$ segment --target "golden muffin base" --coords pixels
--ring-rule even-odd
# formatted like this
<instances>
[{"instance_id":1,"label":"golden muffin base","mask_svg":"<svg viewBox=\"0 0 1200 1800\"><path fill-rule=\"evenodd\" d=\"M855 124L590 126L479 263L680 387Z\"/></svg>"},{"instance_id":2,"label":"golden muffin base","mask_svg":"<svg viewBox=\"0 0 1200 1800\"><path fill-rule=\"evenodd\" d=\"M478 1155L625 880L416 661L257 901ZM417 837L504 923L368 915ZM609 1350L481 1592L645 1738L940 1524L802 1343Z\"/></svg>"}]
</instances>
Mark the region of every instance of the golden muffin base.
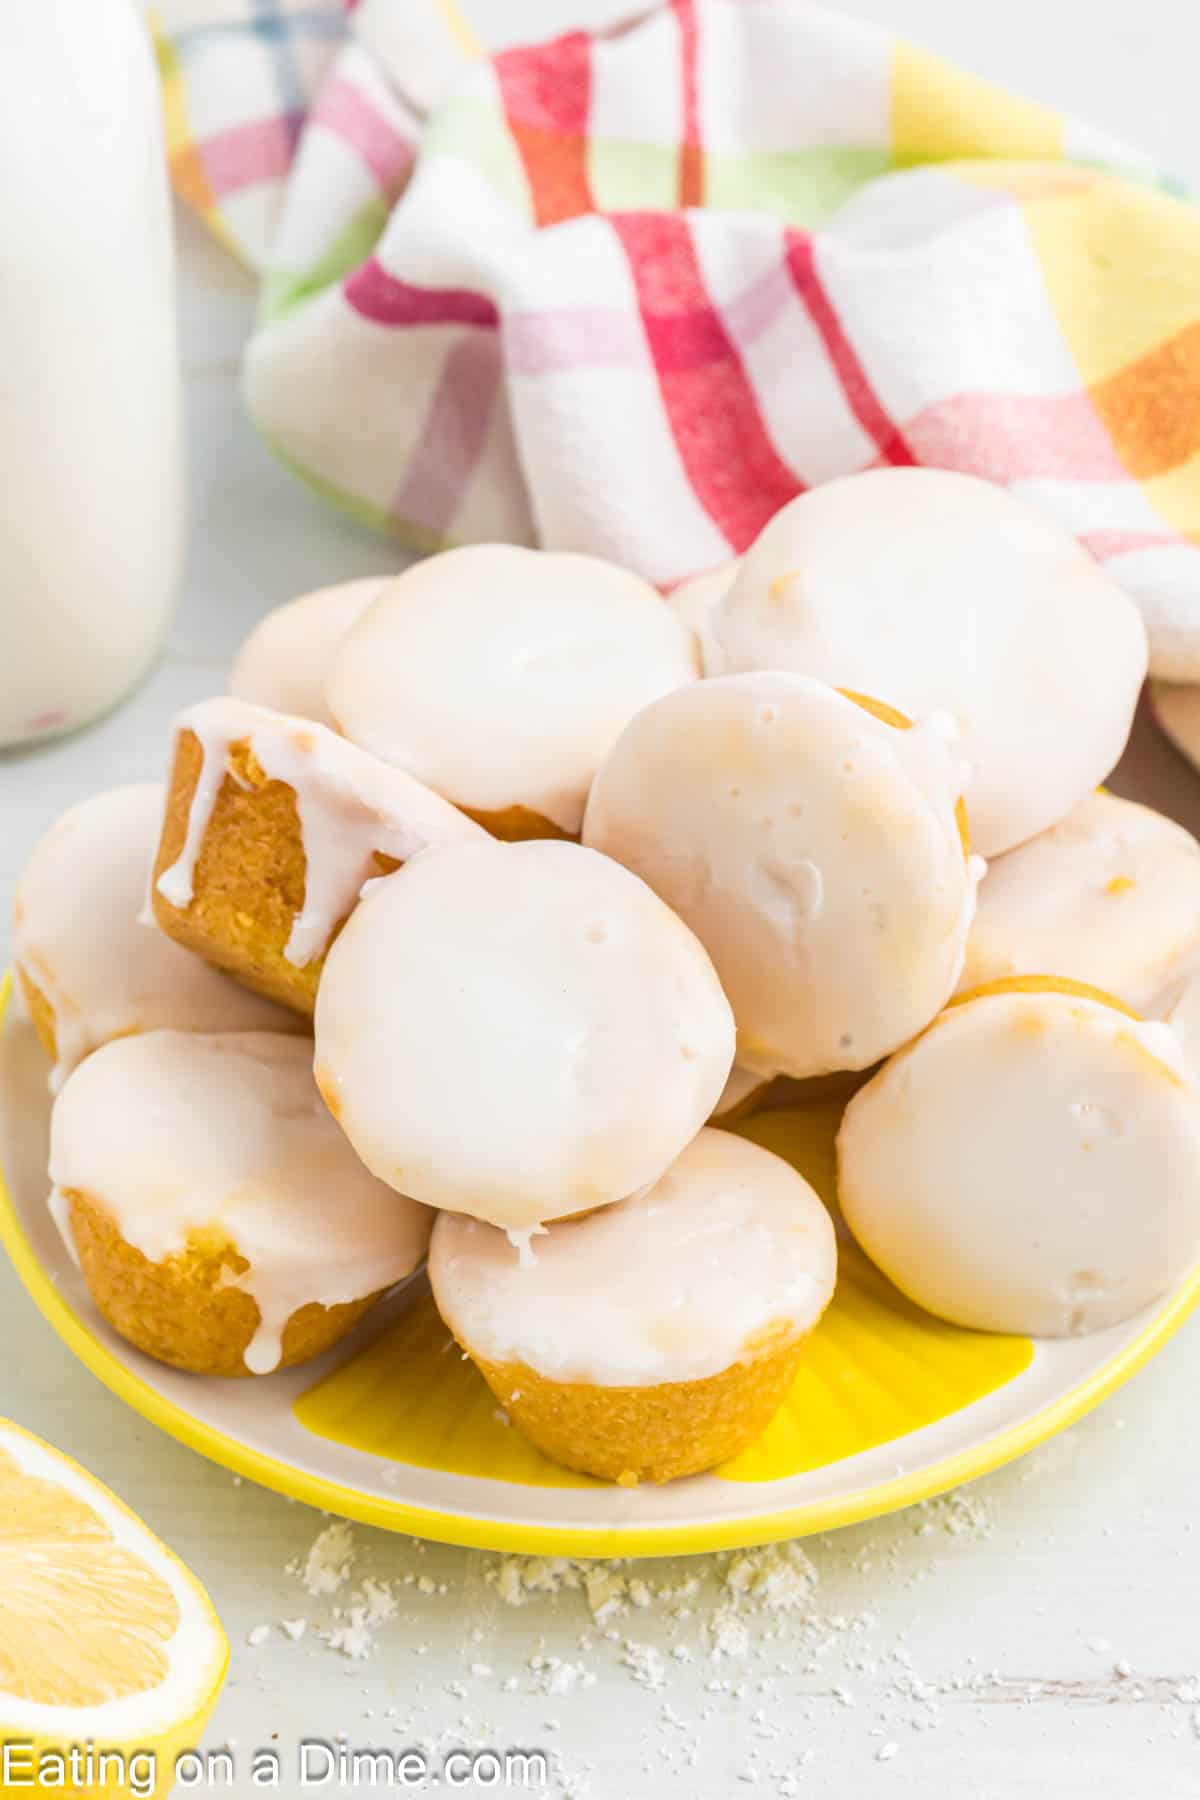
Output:
<instances>
[{"instance_id":1,"label":"golden muffin base","mask_svg":"<svg viewBox=\"0 0 1200 1800\"><path fill-rule=\"evenodd\" d=\"M1010 994L1058 994L1083 999L1112 1009L1139 1023L1143 1017L1122 1000L1095 986L1066 977L1047 975L1027 974L994 979L957 993L946 1004L947 1011L981 998Z\"/></svg>"},{"instance_id":2,"label":"golden muffin base","mask_svg":"<svg viewBox=\"0 0 1200 1800\"><path fill-rule=\"evenodd\" d=\"M306 861L295 790L286 783L266 777L247 740L234 741L195 864L192 901L184 908L175 907L157 890L158 877L176 862L184 847L193 797L203 769L204 750L196 734L186 729L179 734L151 886L152 908L159 927L176 941L256 991L311 1018L325 954L346 921L338 920L321 955L301 968L288 961L285 953L296 915L304 908ZM388 874L399 866L394 858L376 853L377 873Z\"/></svg>"},{"instance_id":3,"label":"golden muffin base","mask_svg":"<svg viewBox=\"0 0 1200 1800\"><path fill-rule=\"evenodd\" d=\"M839 688L838 693L881 722L902 730L912 729L913 721L906 715L889 704L851 689ZM970 855L970 833L969 822L965 801L960 794L955 805L954 814L965 861Z\"/></svg>"},{"instance_id":4,"label":"golden muffin base","mask_svg":"<svg viewBox=\"0 0 1200 1800\"><path fill-rule=\"evenodd\" d=\"M629 1487L644 1481L660 1483L704 1471L738 1454L760 1436L785 1398L803 1353L805 1336L772 1346L771 1339L784 1335L782 1329L758 1347L751 1356L704 1380L643 1386L604 1386L553 1381L520 1363L495 1364L477 1357L465 1341L459 1340L514 1424L547 1456L566 1467Z\"/></svg>"},{"instance_id":5,"label":"golden muffin base","mask_svg":"<svg viewBox=\"0 0 1200 1800\"><path fill-rule=\"evenodd\" d=\"M47 995L22 966L17 964L16 972L27 1010L40 1042L51 1062L58 1064L57 1026L57 1013ZM137 1028L132 1027L114 1034L104 1042L112 1042L118 1038L137 1034ZM85 1056L101 1046L94 1043L84 1054Z\"/></svg>"},{"instance_id":6,"label":"golden muffin base","mask_svg":"<svg viewBox=\"0 0 1200 1800\"><path fill-rule=\"evenodd\" d=\"M194 1241L186 1250L155 1264L126 1242L106 1209L89 1196L69 1190L70 1219L75 1246L87 1286L100 1312L115 1331L138 1349L161 1362L190 1373L228 1377L250 1376L243 1357L260 1324L259 1307L250 1293L226 1284L251 1266L228 1240ZM320 1356L349 1333L379 1297L377 1292L361 1300L328 1308L313 1302L295 1312L284 1328L280 1369Z\"/></svg>"},{"instance_id":7,"label":"golden muffin base","mask_svg":"<svg viewBox=\"0 0 1200 1800\"><path fill-rule=\"evenodd\" d=\"M44 992L21 965L17 963L16 972L27 1010L41 1044L52 1063L58 1062L56 1014L53 1006Z\"/></svg>"},{"instance_id":8,"label":"golden muffin base","mask_svg":"<svg viewBox=\"0 0 1200 1800\"><path fill-rule=\"evenodd\" d=\"M535 811L519 805L493 812L477 811L464 807L459 808L494 837L505 842L518 842L539 839L553 839L578 842L578 835L566 832Z\"/></svg>"}]
</instances>

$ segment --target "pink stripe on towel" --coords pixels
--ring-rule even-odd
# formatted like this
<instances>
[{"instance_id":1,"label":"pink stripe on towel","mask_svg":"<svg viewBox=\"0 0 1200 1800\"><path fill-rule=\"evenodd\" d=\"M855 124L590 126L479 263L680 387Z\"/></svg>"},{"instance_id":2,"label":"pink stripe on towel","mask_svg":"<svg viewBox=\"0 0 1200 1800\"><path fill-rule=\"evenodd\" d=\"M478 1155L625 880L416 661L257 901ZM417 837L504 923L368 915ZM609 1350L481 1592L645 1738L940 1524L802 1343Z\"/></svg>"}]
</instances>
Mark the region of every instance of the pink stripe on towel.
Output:
<instances>
[{"instance_id":1,"label":"pink stripe on towel","mask_svg":"<svg viewBox=\"0 0 1200 1800\"><path fill-rule=\"evenodd\" d=\"M973 474L1000 483L1031 479L1111 483L1124 481L1125 470L1086 391L1048 395L979 391L960 394L926 408L905 426L905 436L921 462Z\"/></svg>"},{"instance_id":2,"label":"pink stripe on towel","mask_svg":"<svg viewBox=\"0 0 1200 1800\"><path fill-rule=\"evenodd\" d=\"M333 79L323 87L311 118L355 151L381 187L390 194L398 190L415 162L416 143L401 133L374 107L366 94L347 80Z\"/></svg>"},{"instance_id":3,"label":"pink stripe on towel","mask_svg":"<svg viewBox=\"0 0 1200 1800\"><path fill-rule=\"evenodd\" d=\"M614 306L563 306L506 315L503 334L509 369L514 375L531 376L574 369L603 367L644 368L649 361L644 335L635 316Z\"/></svg>"},{"instance_id":4,"label":"pink stripe on towel","mask_svg":"<svg viewBox=\"0 0 1200 1800\"><path fill-rule=\"evenodd\" d=\"M220 199L252 186L282 179L290 169L304 116L296 113L264 118L219 132L204 140L200 148L204 169L215 198Z\"/></svg>"},{"instance_id":5,"label":"pink stripe on towel","mask_svg":"<svg viewBox=\"0 0 1200 1800\"><path fill-rule=\"evenodd\" d=\"M1190 547L1188 539L1178 534L1166 532L1108 529L1081 532L1079 542L1099 561L1103 562L1122 556L1148 550L1163 550L1186 549Z\"/></svg>"},{"instance_id":6,"label":"pink stripe on towel","mask_svg":"<svg viewBox=\"0 0 1200 1800\"><path fill-rule=\"evenodd\" d=\"M392 511L397 518L442 536L448 532L484 452L501 378L500 346L496 337L465 333L446 358L409 471L393 502Z\"/></svg>"}]
</instances>

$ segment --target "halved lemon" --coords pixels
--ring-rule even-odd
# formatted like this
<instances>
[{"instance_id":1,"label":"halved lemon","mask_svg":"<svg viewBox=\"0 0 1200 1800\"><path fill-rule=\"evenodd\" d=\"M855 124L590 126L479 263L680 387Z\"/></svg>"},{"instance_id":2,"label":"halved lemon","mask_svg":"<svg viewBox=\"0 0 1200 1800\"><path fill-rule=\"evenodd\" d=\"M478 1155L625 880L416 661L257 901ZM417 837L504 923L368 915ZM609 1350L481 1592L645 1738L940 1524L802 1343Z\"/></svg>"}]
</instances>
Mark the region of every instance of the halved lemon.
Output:
<instances>
[{"instance_id":1,"label":"halved lemon","mask_svg":"<svg viewBox=\"0 0 1200 1800\"><path fill-rule=\"evenodd\" d=\"M114 1495L76 1464L21 1428L0 1419L0 1793L30 1791L121 1799L169 1793L178 1756L196 1747L223 1684L229 1658L228 1641L208 1597L193 1576Z\"/></svg>"}]
</instances>

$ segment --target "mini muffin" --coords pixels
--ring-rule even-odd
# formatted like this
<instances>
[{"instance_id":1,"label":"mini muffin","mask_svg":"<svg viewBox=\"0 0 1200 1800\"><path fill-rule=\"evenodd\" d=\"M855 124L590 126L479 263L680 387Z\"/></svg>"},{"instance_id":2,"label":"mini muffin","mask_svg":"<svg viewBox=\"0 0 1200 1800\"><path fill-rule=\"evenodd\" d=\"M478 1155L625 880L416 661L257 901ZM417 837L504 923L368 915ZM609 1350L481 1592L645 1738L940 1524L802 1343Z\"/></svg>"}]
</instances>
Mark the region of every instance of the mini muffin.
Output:
<instances>
[{"instance_id":1,"label":"mini muffin","mask_svg":"<svg viewBox=\"0 0 1200 1800\"><path fill-rule=\"evenodd\" d=\"M1152 711L1161 729L1175 747L1193 766L1200 767L1200 687L1193 685L1178 685L1155 681L1149 686Z\"/></svg>"},{"instance_id":2,"label":"mini muffin","mask_svg":"<svg viewBox=\"0 0 1200 1800\"><path fill-rule=\"evenodd\" d=\"M431 1205L451 1207L526 1237L543 1222L621 1200L659 1177L708 1118L731 1071L734 1022L711 962L693 935L643 883L616 864L580 846L553 840L486 842L443 847L372 886L330 953L316 1008L316 1078L328 1104L366 1165L383 1180Z\"/></svg>"},{"instance_id":3,"label":"mini muffin","mask_svg":"<svg viewBox=\"0 0 1200 1800\"><path fill-rule=\"evenodd\" d=\"M310 1043L270 1033L207 1035L160 1031L113 1042L90 1057L65 1084L52 1114L50 1174L54 1186L53 1209L97 1306L113 1329L144 1353L182 1370L209 1375L265 1374L320 1354L346 1335L381 1293L412 1273L426 1254L433 1215L368 1175L329 1116L312 1081Z\"/></svg>"},{"instance_id":4,"label":"mini muffin","mask_svg":"<svg viewBox=\"0 0 1200 1800\"><path fill-rule=\"evenodd\" d=\"M151 923L139 923L163 813L164 789L149 782L111 790L74 806L41 838L19 880L14 909L14 954L20 982L37 1032L54 1065L50 1086L55 1093L82 1058L113 1038L165 1027L187 1031L300 1030L294 1015L253 994L181 948Z\"/></svg>"},{"instance_id":5,"label":"mini muffin","mask_svg":"<svg viewBox=\"0 0 1200 1800\"><path fill-rule=\"evenodd\" d=\"M591 556L538 551L507 545L481 545L451 551L420 562L390 582L348 636L333 661L326 692L330 708L346 735L387 762L414 775L503 838L578 835L589 786L599 761L629 719L649 701L698 677L698 658L691 632L649 584L626 570Z\"/></svg>"},{"instance_id":6,"label":"mini muffin","mask_svg":"<svg viewBox=\"0 0 1200 1800\"><path fill-rule=\"evenodd\" d=\"M728 672L785 668L884 699L917 719L944 710L957 721L970 777L966 795L977 850L991 858L1056 823L1108 775L1123 751L1147 664L1147 639L1139 611L1123 591L1061 526L1002 489L968 475L928 469L888 468L831 481L795 499L774 516L744 557L736 581L712 613L712 629Z\"/></svg>"},{"instance_id":7,"label":"mini muffin","mask_svg":"<svg viewBox=\"0 0 1200 1800\"><path fill-rule=\"evenodd\" d=\"M722 672L720 649L713 636L711 622L713 608L731 588L740 566L739 562L733 561L679 583L666 597L669 605L692 631L696 640L703 674L710 677Z\"/></svg>"},{"instance_id":8,"label":"mini muffin","mask_svg":"<svg viewBox=\"0 0 1200 1800\"><path fill-rule=\"evenodd\" d=\"M331 727L335 726L324 699L324 684L333 656L352 626L381 591L389 577L377 576L358 579L317 590L271 610L255 627L237 652L229 677L228 693L236 698Z\"/></svg>"},{"instance_id":9,"label":"mini muffin","mask_svg":"<svg viewBox=\"0 0 1200 1800\"><path fill-rule=\"evenodd\" d=\"M154 917L165 933L257 991L310 1016L326 951L370 878L391 871L433 843L486 837L481 828L402 771L389 768L321 726L235 700L216 698L187 709L176 721L174 755L151 896Z\"/></svg>"},{"instance_id":10,"label":"mini muffin","mask_svg":"<svg viewBox=\"0 0 1200 1800\"><path fill-rule=\"evenodd\" d=\"M1116 1001L1077 984L1029 977L1000 983L957 1001L914 1043L898 1054L849 1102L838 1137L838 1194L847 1223L868 1256L917 1304L956 1324L991 1331L1054 1337L1088 1333L1119 1323L1172 1288L1200 1254L1200 1095L1186 1071L1178 1040L1168 1025L1144 1022Z\"/></svg>"},{"instance_id":11,"label":"mini muffin","mask_svg":"<svg viewBox=\"0 0 1200 1800\"><path fill-rule=\"evenodd\" d=\"M430 1254L430 1277L440 1314L516 1425L547 1455L568 1467L625 1484L667 1480L701 1471L737 1454L761 1434L787 1393L809 1335L833 1295L837 1246L830 1216L809 1184L780 1158L727 1132L703 1129L651 1189L582 1219L558 1222L536 1240L534 1259L522 1259L501 1231L472 1218L445 1212L437 1219Z\"/></svg>"},{"instance_id":12,"label":"mini muffin","mask_svg":"<svg viewBox=\"0 0 1200 1800\"><path fill-rule=\"evenodd\" d=\"M1200 946L1200 846L1184 828L1147 807L1104 793L1087 796L1062 822L991 863L981 887L960 985L963 990L1020 974L1055 974L1096 986L1138 1010L1148 1010L1190 953Z\"/></svg>"},{"instance_id":13,"label":"mini muffin","mask_svg":"<svg viewBox=\"0 0 1200 1800\"><path fill-rule=\"evenodd\" d=\"M963 776L947 722L933 720L909 730L903 718L793 673L764 673L711 679L657 701L630 724L601 767L589 801L584 840L640 875L695 932L711 956L738 1021L738 1065L763 1077L782 1073L801 1078L869 1066L921 1030L947 1001L958 979L981 865L966 854L959 805Z\"/></svg>"}]
</instances>

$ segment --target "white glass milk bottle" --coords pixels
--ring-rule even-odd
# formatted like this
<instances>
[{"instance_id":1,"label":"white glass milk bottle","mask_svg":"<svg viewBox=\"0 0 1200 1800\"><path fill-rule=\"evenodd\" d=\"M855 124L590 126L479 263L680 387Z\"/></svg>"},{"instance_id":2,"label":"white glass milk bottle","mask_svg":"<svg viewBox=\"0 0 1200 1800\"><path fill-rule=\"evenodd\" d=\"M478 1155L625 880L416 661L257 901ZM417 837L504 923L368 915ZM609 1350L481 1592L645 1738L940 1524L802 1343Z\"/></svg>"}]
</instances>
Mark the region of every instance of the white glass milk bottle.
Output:
<instances>
[{"instance_id":1,"label":"white glass milk bottle","mask_svg":"<svg viewBox=\"0 0 1200 1800\"><path fill-rule=\"evenodd\" d=\"M69 730L111 707L147 668L165 632L179 572L183 531L183 482L171 232L159 92L146 30L134 0L0 0L0 746Z\"/></svg>"}]
</instances>

